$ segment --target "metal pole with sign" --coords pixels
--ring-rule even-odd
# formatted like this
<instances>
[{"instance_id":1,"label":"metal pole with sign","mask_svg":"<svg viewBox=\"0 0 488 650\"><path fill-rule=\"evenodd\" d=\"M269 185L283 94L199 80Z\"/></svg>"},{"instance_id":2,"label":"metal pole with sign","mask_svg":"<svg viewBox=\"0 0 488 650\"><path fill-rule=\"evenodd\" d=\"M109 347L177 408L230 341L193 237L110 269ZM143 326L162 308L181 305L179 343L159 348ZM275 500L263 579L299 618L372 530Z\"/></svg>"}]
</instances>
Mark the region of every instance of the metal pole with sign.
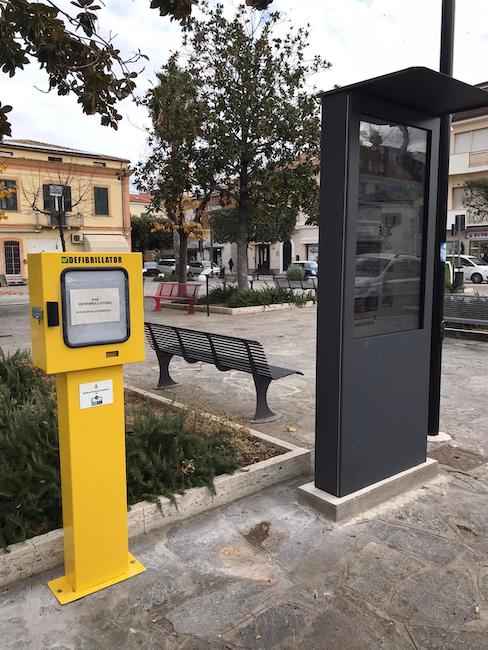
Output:
<instances>
[{"instance_id":1,"label":"metal pole with sign","mask_svg":"<svg viewBox=\"0 0 488 650\"><path fill-rule=\"evenodd\" d=\"M124 409L123 364L144 360L143 311L142 284L140 270L142 261L139 253L122 254L104 253L72 255L64 253L40 253L28 255L30 287L31 325L33 363L47 373L56 375L64 537L65 575L50 582L49 587L60 603L65 604L140 573L146 569L128 552Z\"/></svg>"},{"instance_id":2,"label":"metal pole with sign","mask_svg":"<svg viewBox=\"0 0 488 650\"><path fill-rule=\"evenodd\" d=\"M438 463L426 459L427 444L434 261L438 259L439 249L435 245L439 152L439 116L488 104L487 92L425 68L411 68L323 94L323 143L321 159L321 190L319 258L327 260L328 281L319 285L317 351L315 482L301 487L301 495L336 520L349 516L436 474Z\"/></svg>"}]
</instances>

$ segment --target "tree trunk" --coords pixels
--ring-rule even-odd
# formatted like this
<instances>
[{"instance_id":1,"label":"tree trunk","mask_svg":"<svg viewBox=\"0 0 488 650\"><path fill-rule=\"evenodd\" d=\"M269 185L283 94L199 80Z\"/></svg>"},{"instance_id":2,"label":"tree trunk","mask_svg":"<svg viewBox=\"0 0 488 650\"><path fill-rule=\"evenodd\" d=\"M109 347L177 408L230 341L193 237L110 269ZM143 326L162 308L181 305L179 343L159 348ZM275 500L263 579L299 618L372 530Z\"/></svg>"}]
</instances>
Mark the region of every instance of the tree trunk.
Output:
<instances>
[{"instance_id":1,"label":"tree trunk","mask_svg":"<svg viewBox=\"0 0 488 650\"><path fill-rule=\"evenodd\" d=\"M63 252L66 252L65 233L64 235L63 221L64 221L63 217L59 213L57 217L58 227L62 249Z\"/></svg>"},{"instance_id":2,"label":"tree trunk","mask_svg":"<svg viewBox=\"0 0 488 650\"><path fill-rule=\"evenodd\" d=\"M240 187L240 191L238 211L237 259L237 271L238 289L243 290L248 289L248 258L247 254L248 248L248 179L248 170L246 160L241 160Z\"/></svg>"},{"instance_id":3,"label":"tree trunk","mask_svg":"<svg viewBox=\"0 0 488 650\"><path fill-rule=\"evenodd\" d=\"M180 231L179 236L179 251L177 263L177 270L176 268L178 283L187 283L187 275L188 243L188 237L186 233Z\"/></svg>"},{"instance_id":4,"label":"tree trunk","mask_svg":"<svg viewBox=\"0 0 488 650\"><path fill-rule=\"evenodd\" d=\"M238 287L240 290L244 290L248 289L248 257L247 252L248 252L247 229L247 213L242 214L240 209L239 212L239 222L237 244L237 273Z\"/></svg>"}]
</instances>

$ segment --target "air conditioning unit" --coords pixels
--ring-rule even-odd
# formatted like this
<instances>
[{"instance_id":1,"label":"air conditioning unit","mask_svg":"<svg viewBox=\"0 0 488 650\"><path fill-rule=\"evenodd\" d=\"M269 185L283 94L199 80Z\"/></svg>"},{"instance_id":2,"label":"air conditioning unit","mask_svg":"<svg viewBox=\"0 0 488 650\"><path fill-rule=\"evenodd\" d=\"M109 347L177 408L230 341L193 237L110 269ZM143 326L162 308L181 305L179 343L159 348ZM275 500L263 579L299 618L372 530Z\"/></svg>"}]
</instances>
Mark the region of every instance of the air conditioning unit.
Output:
<instances>
[{"instance_id":1,"label":"air conditioning unit","mask_svg":"<svg viewBox=\"0 0 488 650\"><path fill-rule=\"evenodd\" d=\"M71 240L73 244L82 244L83 242L83 237L84 237L82 233L73 233L71 236Z\"/></svg>"}]
</instances>

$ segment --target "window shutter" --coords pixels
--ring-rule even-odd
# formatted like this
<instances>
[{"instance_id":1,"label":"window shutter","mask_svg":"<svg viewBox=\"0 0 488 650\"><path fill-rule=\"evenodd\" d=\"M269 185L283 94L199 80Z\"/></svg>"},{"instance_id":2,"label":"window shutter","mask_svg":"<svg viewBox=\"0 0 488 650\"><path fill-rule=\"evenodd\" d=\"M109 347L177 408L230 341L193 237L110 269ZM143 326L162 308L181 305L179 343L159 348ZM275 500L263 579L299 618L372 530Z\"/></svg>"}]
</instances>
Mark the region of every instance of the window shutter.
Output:
<instances>
[{"instance_id":1,"label":"window shutter","mask_svg":"<svg viewBox=\"0 0 488 650\"><path fill-rule=\"evenodd\" d=\"M100 187L95 187L94 191L95 215L107 216L109 215L108 194L108 188Z\"/></svg>"},{"instance_id":2,"label":"window shutter","mask_svg":"<svg viewBox=\"0 0 488 650\"><path fill-rule=\"evenodd\" d=\"M72 210L72 205L71 190L70 186L64 186L63 189L64 207L64 211L67 212L71 212Z\"/></svg>"},{"instance_id":3,"label":"window shutter","mask_svg":"<svg viewBox=\"0 0 488 650\"><path fill-rule=\"evenodd\" d=\"M49 190L49 184L44 184L43 187L43 209L47 211L51 211L51 200Z\"/></svg>"}]
</instances>

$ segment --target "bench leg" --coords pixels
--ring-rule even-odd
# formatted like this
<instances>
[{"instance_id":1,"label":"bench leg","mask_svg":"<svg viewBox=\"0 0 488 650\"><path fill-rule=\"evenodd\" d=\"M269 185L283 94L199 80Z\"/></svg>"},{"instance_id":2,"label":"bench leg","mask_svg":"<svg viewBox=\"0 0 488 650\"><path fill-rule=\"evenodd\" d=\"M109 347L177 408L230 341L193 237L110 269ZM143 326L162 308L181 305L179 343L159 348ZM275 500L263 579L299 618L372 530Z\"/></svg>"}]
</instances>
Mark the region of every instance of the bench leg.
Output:
<instances>
[{"instance_id":1,"label":"bench leg","mask_svg":"<svg viewBox=\"0 0 488 650\"><path fill-rule=\"evenodd\" d=\"M155 299L155 307L153 311L157 312L161 311L161 300L159 299Z\"/></svg>"},{"instance_id":2,"label":"bench leg","mask_svg":"<svg viewBox=\"0 0 488 650\"><path fill-rule=\"evenodd\" d=\"M281 416L272 412L269 407L267 401L267 392L272 379L258 375L253 375L253 377L256 389L256 411L252 422L257 423L262 423L271 422L281 418Z\"/></svg>"},{"instance_id":3,"label":"bench leg","mask_svg":"<svg viewBox=\"0 0 488 650\"><path fill-rule=\"evenodd\" d=\"M195 313L194 304L194 302L191 298L189 301L187 314L190 315Z\"/></svg>"},{"instance_id":4,"label":"bench leg","mask_svg":"<svg viewBox=\"0 0 488 650\"><path fill-rule=\"evenodd\" d=\"M157 356L159 364L160 370L160 374L157 388L165 388L178 385L171 377L169 373L169 364L173 356L173 355L167 353L161 352L157 352Z\"/></svg>"}]
</instances>

